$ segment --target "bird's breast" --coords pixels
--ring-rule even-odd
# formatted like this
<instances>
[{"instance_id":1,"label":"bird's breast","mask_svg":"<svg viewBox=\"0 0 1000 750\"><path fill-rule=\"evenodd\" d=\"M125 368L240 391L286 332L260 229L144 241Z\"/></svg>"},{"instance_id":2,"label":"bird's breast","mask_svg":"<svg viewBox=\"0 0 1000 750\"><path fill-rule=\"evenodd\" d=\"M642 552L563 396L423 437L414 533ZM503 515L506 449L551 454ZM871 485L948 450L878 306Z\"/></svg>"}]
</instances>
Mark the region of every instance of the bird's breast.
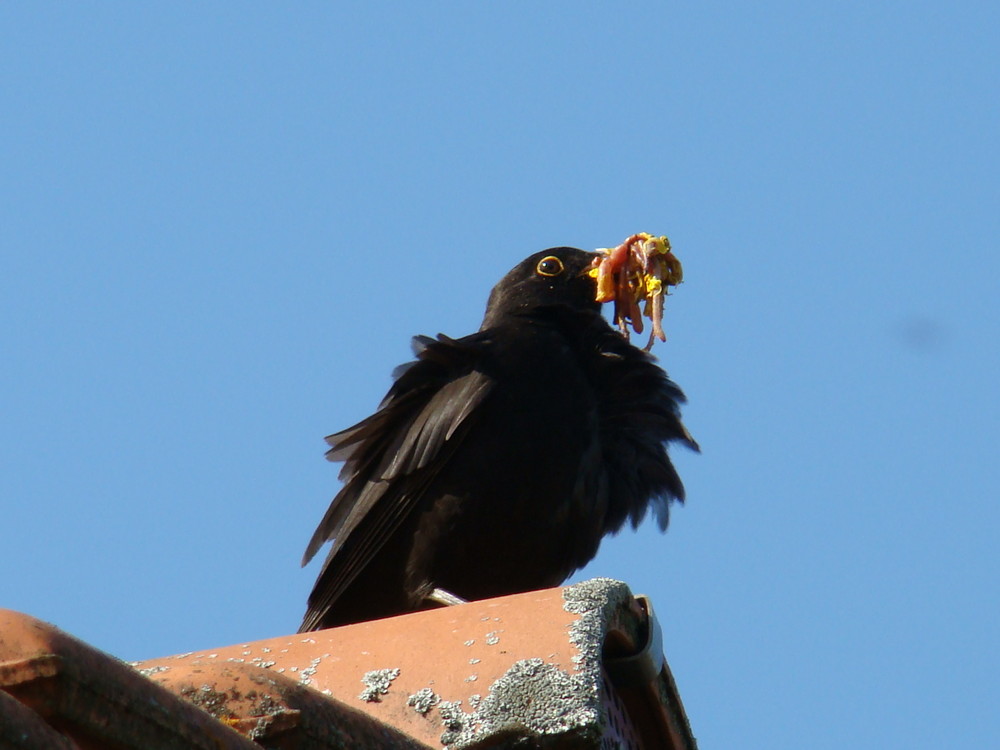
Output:
<instances>
[{"instance_id":1,"label":"bird's breast","mask_svg":"<svg viewBox=\"0 0 1000 750\"><path fill-rule=\"evenodd\" d=\"M580 533L581 514L586 516L588 482L580 480L597 439L596 402L588 381L568 346L556 337L534 336L511 352L499 346L496 358L486 363L484 371L495 383L451 455L449 470L438 476L426 496L408 569L415 578L422 577L463 597L477 598L557 584L596 551L596 540L580 546L581 537L599 539L599 533ZM487 565L468 566L469 559L488 560Z\"/></svg>"}]
</instances>

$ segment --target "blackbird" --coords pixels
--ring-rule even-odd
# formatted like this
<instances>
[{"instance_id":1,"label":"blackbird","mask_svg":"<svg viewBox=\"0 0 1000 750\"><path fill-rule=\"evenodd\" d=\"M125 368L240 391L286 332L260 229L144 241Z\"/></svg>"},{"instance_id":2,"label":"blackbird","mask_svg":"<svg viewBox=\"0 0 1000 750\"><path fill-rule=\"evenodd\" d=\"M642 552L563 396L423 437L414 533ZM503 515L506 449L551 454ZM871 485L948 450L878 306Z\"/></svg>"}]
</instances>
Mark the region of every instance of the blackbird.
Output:
<instances>
[{"instance_id":1,"label":"blackbird","mask_svg":"<svg viewBox=\"0 0 1000 750\"><path fill-rule=\"evenodd\" d=\"M603 535L619 531L627 520L635 528L651 508L661 531L667 527L670 503L684 498L684 488L665 448L673 440L699 450L678 415L683 394L647 353L632 345L603 319L590 270L596 254L560 246L535 253L514 267L492 290L479 332L460 338L418 336L412 340L416 360L396 368L394 382L375 414L327 439L329 460L345 462L339 477L344 482L308 544L302 564L306 564L328 539L334 542L310 596L299 633L390 616L435 606L556 586L595 556Z\"/></svg>"}]
</instances>

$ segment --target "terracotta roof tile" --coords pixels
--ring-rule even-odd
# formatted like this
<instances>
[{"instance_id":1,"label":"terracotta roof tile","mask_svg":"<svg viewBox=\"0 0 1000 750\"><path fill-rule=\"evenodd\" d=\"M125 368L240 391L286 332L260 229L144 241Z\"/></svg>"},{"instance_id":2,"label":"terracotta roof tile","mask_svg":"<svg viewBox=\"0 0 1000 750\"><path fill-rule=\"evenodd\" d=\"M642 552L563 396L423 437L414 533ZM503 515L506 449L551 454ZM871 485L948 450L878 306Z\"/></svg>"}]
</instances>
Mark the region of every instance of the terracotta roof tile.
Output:
<instances>
[{"instance_id":1,"label":"terracotta roof tile","mask_svg":"<svg viewBox=\"0 0 1000 750\"><path fill-rule=\"evenodd\" d=\"M201 748L216 750L247 750L258 747L240 734L145 678L128 665L35 618L7 610L0 610L0 688L73 743L68 747L91 748ZM22 744L25 748L50 747L46 744ZM10 700L3 703L5 723Z\"/></svg>"},{"instance_id":2,"label":"terracotta roof tile","mask_svg":"<svg viewBox=\"0 0 1000 750\"><path fill-rule=\"evenodd\" d=\"M55 728L82 748L89 732L123 747L426 748L501 748L520 738L531 747L694 749L695 744L660 644L659 629L647 600L633 597L624 583L597 578L574 586L505 597L322 631L277 638L140 662L134 670L44 624L13 612L0 619L0 686L45 720L40 728L28 714L24 730ZM175 737L198 737L186 745L169 744ZM34 630L33 640L19 635L27 625Z\"/></svg>"}]
</instances>

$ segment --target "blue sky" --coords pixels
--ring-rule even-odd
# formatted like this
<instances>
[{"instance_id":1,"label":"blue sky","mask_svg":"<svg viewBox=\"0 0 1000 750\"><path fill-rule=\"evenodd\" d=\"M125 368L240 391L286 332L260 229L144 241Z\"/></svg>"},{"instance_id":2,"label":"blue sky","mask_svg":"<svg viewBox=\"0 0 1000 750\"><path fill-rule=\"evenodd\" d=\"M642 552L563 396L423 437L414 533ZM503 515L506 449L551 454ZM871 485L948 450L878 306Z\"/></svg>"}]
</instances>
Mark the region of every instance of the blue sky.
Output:
<instances>
[{"instance_id":1,"label":"blue sky","mask_svg":"<svg viewBox=\"0 0 1000 750\"><path fill-rule=\"evenodd\" d=\"M371 413L416 333L463 335L477 328L490 286L522 256L551 245L608 246L639 230L669 234L688 279L668 301L662 363L689 394L686 419L704 454L676 456L690 496L663 537L651 525L611 540L579 577L617 576L652 596L664 628L666 651L702 747L988 747L1000 732L997 632L1000 318L999 12L993 3L848 2L823 4L759 3L241 3L0 4L0 490L2 521L0 604L41 617L124 659L151 657L283 634L296 628L318 566L298 569L302 549L338 485L321 438Z\"/></svg>"}]
</instances>

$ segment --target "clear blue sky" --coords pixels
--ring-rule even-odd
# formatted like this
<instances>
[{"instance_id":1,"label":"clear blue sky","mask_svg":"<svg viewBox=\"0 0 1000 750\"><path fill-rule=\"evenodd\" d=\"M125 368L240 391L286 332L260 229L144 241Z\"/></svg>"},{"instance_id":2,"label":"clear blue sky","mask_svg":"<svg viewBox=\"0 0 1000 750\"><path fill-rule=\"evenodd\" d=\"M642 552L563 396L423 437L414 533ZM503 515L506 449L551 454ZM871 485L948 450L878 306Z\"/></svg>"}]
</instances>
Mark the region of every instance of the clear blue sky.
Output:
<instances>
[{"instance_id":1,"label":"clear blue sky","mask_svg":"<svg viewBox=\"0 0 1000 750\"><path fill-rule=\"evenodd\" d=\"M662 538L651 525L611 541L582 575L613 575L654 597L672 667L703 748L991 747L1000 733L998 635L1000 279L1000 12L994 2L849 2L818 4L764 1L753 3L3 3L0 7L0 525L0 604L36 615L128 660L281 635L295 629L318 566L297 567L305 543L338 485L321 438L371 412L415 333L463 335L477 328L489 288L517 260L548 245L606 246L636 231L667 233L685 264L687 281L669 301L661 361L690 396L686 419L705 452L677 456L690 496Z\"/></svg>"}]
</instances>

